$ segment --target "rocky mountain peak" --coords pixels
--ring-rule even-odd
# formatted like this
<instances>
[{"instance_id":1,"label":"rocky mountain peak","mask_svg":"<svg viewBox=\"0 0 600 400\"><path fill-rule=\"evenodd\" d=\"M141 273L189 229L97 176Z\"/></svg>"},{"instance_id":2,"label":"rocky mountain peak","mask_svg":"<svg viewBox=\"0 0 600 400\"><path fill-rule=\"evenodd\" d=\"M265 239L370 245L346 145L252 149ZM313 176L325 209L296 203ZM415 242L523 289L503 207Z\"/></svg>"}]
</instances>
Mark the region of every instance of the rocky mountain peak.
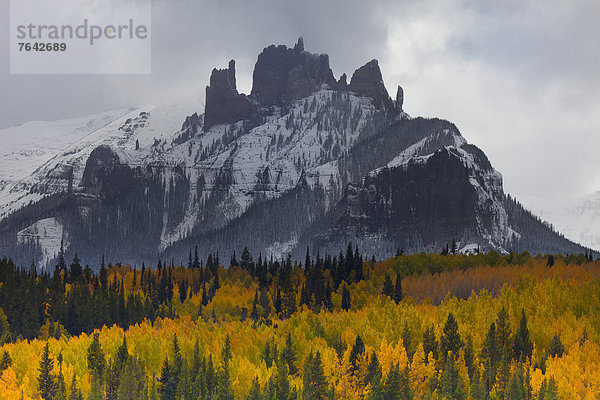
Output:
<instances>
[{"instance_id":1,"label":"rocky mountain peak","mask_svg":"<svg viewBox=\"0 0 600 400\"><path fill-rule=\"evenodd\" d=\"M385 87L377 59L373 59L355 71L348 86L348 90L356 93L362 96L367 96L373 98L375 107L379 109L392 110L394 107L393 103Z\"/></svg>"},{"instance_id":2,"label":"rocky mountain peak","mask_svg":"<svg viewBox=\"0 0 600 400\"><path fill-rule=\"evenodd\" d=\"M210 85L206 87L206 99L204 123L204 131L217 124L228 123L233 123L243 119L250 119L255 111L255 107L246 95L238 93L236 88L235 65L235 61L231 60L226 69L213 69L210 78Z\"/></svg>"},{"instance_id":3,"label":"rocky mountain peak","mask_svg":"<svg viewBox=\"0 0 600 400\"><path fill-rule=\"evenodd\" d=\"M299 38L294 48L295 51L303 52L304 50L304 42L302 37L299 37Z\"/></svg>"},{"instance_id":4,"label":"rocky mountain peak","mask_svg":"<svg viewBox=\"0 0 600 400\"><path fill-rule=\"evenodd\" d=\"M277 46L273 45L265 48L258 57L253 74L253 85L251 95L258 103L264 106L276 105L281 106L288 104L292 101L306 97L318 89L324 83L334 87L336 82L329 64L329 56L325 54L316 55L305 51L303 38L299 38L294 48L289 48L284 45Z\"/></svg>"}]
</instances>

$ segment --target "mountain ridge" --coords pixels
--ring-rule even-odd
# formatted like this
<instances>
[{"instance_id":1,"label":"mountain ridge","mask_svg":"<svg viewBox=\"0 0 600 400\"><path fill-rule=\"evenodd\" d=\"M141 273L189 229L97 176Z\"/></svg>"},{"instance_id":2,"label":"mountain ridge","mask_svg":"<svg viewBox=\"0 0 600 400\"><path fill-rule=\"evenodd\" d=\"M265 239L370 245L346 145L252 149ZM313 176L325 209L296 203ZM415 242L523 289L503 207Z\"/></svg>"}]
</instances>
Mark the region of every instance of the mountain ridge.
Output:
<instances>
[{"instance_id":1,"label":"mountain ridge","mask_svg":"<svg viewBox=\"0 0 600 400\"><path fill-rule=\"evenodd\" d=\"M509 201L504 194L501 177L481 150L467 142L453 123L439 119L413 118L403 111L404 91L399 86L395 101L389 96L376 59L357 69L347 85L345 74L335 81L327 56L307 53L302 39L293 47L269 46L258 56L250 96L237 92L234 60L224 70L213 69L207 91L205 114L183 112L185 107L166 106L137 109L115 119L89 138L52 158L25 179L22 186L14 189L12 205L1 204L5 217L0 220L0 252L49 264L58 241L54 236L51 245L44 244L43 228L61 235L69 254L77 251L86 262L95 265L104 253L113 259L134 264L159 257L181 261L195 245L203 253L220 251L223 255L247 246L258 252L302 257L307 247L332 251L350 240L380 258L402 247L409 251L438 250L453 239L464 247L505 252L521 248L534 252L560 251L579 252L584 248L566 240ZM530 230L547 239L547 243L536 241L523 232ZM523 220L522 233L512 227ZM513 214L525 216L517 222Z\"/></svg>"}]
</instances>

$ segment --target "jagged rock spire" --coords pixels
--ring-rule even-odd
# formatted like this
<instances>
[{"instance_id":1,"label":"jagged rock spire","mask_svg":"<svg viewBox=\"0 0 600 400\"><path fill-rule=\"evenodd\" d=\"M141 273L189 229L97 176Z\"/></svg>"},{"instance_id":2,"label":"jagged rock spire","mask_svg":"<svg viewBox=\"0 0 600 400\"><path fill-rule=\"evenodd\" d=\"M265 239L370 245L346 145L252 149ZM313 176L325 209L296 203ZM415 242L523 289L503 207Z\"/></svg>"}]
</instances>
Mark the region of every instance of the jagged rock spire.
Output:
<instances>
[{"instance_id":1,"label":"jagged rock spire","mask_svg":"<svg viewBox=\"0 0 600 400\"><path fill-rule=\"evenodd\" d=\"M399 111L403 111L403 107L404 93L403 89L399 84L398 87L396 97L396 106Z\"/></svg>"},{"instance_id":2,"label":"jagged rock spire","mask_svg":"<svg viewBox=\"0 0 600 400\"><path fill-rule=\"evenodd\" d=\"M373 59L355 71L348 86L349 91L357 93L358 95L367 96L373 98L374 102L376 108L381 109L390 110L394 108L394 104L385 87L377 59Z\"/></svg>"},{"instance_id":3,"label":"jagged rock spire","mask_svg":"<svg viewBox=\"0 0 600 400\"><path fill-rule=\"evenodd\" d=\"M294 48L295 51L303 52L304 50L304 42L302 37L299 37L297 42Z\"/></svg>"}]
</instances>

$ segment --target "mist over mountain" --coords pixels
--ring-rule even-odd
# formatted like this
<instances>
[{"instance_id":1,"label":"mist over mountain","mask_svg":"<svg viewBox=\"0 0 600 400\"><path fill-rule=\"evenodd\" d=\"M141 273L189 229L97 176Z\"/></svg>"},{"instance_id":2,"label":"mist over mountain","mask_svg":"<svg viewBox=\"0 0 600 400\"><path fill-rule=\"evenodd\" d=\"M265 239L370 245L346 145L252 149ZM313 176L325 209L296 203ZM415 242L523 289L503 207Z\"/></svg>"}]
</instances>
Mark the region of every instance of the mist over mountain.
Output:
<instances>
[{"instance_id":1,"label":"mist over mountain","mask_svg":"<svg viewBox=\"0 0 600 400\"><path fill-rule=\"evenodd\" d=\"M62 240L68 258L77 252L82 261L96 267L102 255L116 261L137 264L158 259L183 263L195 246L202 255L218 252L227 255L246 246L255 254L303 257L308 245L312 252L336 253L350 242L378 258L392 255L397 251L439 251L453 241L460 251L528 251L532 253L580 253L586 249L559 234L504 193L502 177L480 149L466 141L454 124L444 119L413 117L404 111L405 92L399 86L393 99L387 90L377 60L368 61L350 76L334 77L327 54L310 54L301 38L293 47L270 45L256 59L251 94L237 91L235 61L211 72L203 114L197 105L184 103L145 107L49 124L41 128L40 151L18 153L23 145L9 145L8 154L19 154L0 162L0 254L12 255L21 264L52 265ZM62 152L43 143L45 132L69 132ZM18 134L14 127L0 132L0 138ZM23 133L31 127L26 124L20 128Z\"/></svg>"}]
</instances>

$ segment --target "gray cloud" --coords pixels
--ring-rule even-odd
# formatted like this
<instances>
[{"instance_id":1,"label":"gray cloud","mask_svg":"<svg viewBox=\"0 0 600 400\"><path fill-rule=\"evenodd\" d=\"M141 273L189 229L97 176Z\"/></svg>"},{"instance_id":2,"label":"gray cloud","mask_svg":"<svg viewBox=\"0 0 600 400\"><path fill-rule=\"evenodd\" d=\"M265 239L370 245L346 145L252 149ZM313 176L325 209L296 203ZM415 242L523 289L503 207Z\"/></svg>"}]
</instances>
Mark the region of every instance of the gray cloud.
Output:
<instances>
[{"instance_id":1,"label":"gray cloud","mask_svg":"<svg viewBox=\"0 0 600 400\"><path fill-rule=\"evenodd\" d=\"M378 58L389 91L395 95L395 85L402 84L406 93L405 109L413 115L438 116L454 121L467 139L481 147L504 176L506 189L513 193L546 197L579 194L600 189L600 158L596 154L600 144L600 114L600 27L596 22L600 14L600 4L594 0L556 1L400 1L311 1L300 2L268 0L219 2L183 0L155 0L153 4L152 47L153 57L152 74L148 76L10 76L7 56L0 61L0 128L34 119L57 119L147 103L159 103L181 95L202 98L212 67L224 67L229 59L236 58L239 90L247 92L251 89L252 69L258 53L269 44L294 44L298 36L304 36L307 51L328 52L335 75L349 74L372 58ZM8 24L2 24L0 50L8 55ZM8 0L3 0L0 13L8 17Z\"/></svg>"}]
</instances>

